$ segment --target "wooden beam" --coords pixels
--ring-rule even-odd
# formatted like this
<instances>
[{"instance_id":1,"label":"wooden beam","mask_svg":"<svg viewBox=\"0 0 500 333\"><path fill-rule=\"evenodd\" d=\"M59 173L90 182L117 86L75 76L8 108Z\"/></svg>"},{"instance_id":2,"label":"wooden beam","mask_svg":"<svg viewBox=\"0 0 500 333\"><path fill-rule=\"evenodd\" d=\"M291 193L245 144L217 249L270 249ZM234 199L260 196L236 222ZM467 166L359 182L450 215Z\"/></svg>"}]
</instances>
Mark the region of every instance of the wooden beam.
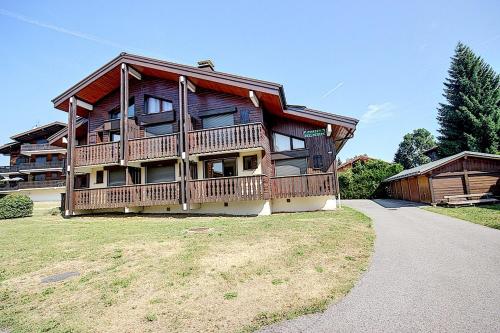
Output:
<instances>
[{"instance_id":1,"label":"wooden beam","mask_svg":"<svg viewBox=\"0 0 500 333\"><path fill-rule=\"evenodd\" d=\"M332 135L333 129L332 131L332 126L331 124L327 124L326 131L326 136L329 137Z\"/></svg>"},{"instance_id":2,"label":"wooden beam","mask_svg":"<svg viewBox=\"0 0 500 333\"><path fill-rule=\"evenodd\" d=\"M187 86L188 90L192 92L193 93L197 92L196 91L196 87L191 81L187 80L186 80L187 82Z\"/></svg>"},{"instance_id":3,"label":"wooden beam","mask_svg":"<svg viewBox=\"0 0 500 333\"><path fill-rule=\"evenodd\" d=\"M120 148L120 165L124 166L128 166L128 108L129 98L128 71L128 67L126 64L122 64L121 68L120 83Z\"/></svg>"},{"instance_id":4,"label":"wooden beam","mask_svg":"<svg viewBox=\"0 0 500 333\"><path fill-rule=\"evenodd\" d=\"M67 149L66 182L65 207L65 216L68 217L72 216L74 212L73 208L74 182L75 141L75 130L76 118L77 100L74 96L70 98L68 114L68 138Z\"/></svg>"},{"instance_id":5,"label":"wooden beam","mask_svg":"<svg viewBox=\"0 0 500 333\"><path fill-rule=\"evenodd\" d=\"M182 155L183 163L185 188L185 194L184 192L185 201L185 205L183 205L183 209L189 211L190 209L190 199L189 182L190 178L189 159L189 138L188 134L190 129L188 128L189 123L188 100L188 82L190 81L183 77L180 80L180 84L179 99L181 107L180 106L180 111L183 115L183 124L179 124L183 128L184 136L184 146L185 148Z\"/></svg>"},{"instance_id":6,"label":"wooden beam","mask_svg":"<svg viewBox=\"0 0 500 333\"><path fill-rule=\"evenodd\" d=\"M463 168L464 177L465 189L465 194L470 194L470 186L468 174L468 167L467 156L465 156L462 164Z\"/></svg>"},{"instance_id":7,"label":"wooden beam","mask_svg":"<svg viewBox=\"0 0 500 333\"><path fill-rule=\"evenodd\" d=\"M259 107L259 101L257 96L253 90L250 90L249 93L249 97L252 102L253 103L255 107Z\"/></svg>"},{"instance_id":8,"label":"wooden beam","mask_svg":"<svg viewBox=\"0 0 500 333\"><path fill-rule=\"evenodd\" d=\"M130 66L128 66L128 70L129 74L130 75L139 80L142 80L142 76L141 73L140 73L132 67Z\"/></svg>"},{"instance_id":9,"label":"wooden beam","mask_svg":"<svg viewBox=\"0 0 500 333\"><path fill-rule=\"evenodd\" d=\"M84 108L90 111L94 110L93 109L93 105L91 105L91 104L77 99L76 104L77 102L77 106Z\"/></svg>"},{"instance_id":10,"label":"wooden beam","mask_svg":"<svg viewBox=\"0 0 500 333\"><path fill-rule=\"evenodd\" d=\"M180 169L180 202L182 206L182 209L185 209L186 205L185 197L186 189L184 162L183 158L185 154L185 147L184 143L185 139L184 122L183 101L182 103L183 93L183 83L185 80L185 76L180 76L179 79L179 92L178 90L179 96L179 154L181 158L179 165Z\"/></svg>"}]
</instances>

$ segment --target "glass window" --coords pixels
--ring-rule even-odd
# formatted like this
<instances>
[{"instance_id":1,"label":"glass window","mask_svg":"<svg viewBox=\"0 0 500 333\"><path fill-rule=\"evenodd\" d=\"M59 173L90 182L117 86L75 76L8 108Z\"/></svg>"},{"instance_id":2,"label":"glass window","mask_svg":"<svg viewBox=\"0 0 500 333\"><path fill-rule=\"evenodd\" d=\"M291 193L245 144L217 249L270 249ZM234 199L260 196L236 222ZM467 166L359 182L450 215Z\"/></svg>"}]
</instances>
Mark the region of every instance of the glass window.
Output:
<instances>
[{"instance_id":1,"label":"glass window","mask_svg":"<svg viewBox=\"0 0 500 333\"><path fill-rule=\"evenodd\" d=\"M160 124L162 125L157 125L145 127L145 131L146 137L150 137L163 135L172 134L173 132L173 124Z\"/></svg>"},{"instance_id":2,"label":"glass window","mask_svg":"<svg viewBox=\"0 0 500 333\"><path fill-rule=\"evenodd\" d=\"M293 159L279 160L275 162L275 172L276 176L290 176L304 174L307 172L307 160L304 158L296 158L298 159Z\"/></svg>"},{"instance_id":3,"label":"glass window","mask_svg":"<svg viewBox=\"0 0 500 333\"><path fill-rule=\"evenodd\" d=\"M35 174L34 176L34 180L37 181L42 181L46 179L46 175L44 174Z\"/></svg>"},{"instance_id":4,"label":"glass window","mask_svg":"<svg viewBox=\"0 0 500 333\"><path fill-rule=\"evenodd\" d=\"M253 170L257 169L257 155L254 155L250 156L244 156L243 159L243 169L246 170Z\"/></svg>"},{"instance_id":5,"label":"glass window","mask_svg":"<svg viewBox=\"0 0 500 333\"><path fill-rule=\"evenodd\" d=\"M111 132L110 135L110 141L113 142L119 142L120 140L120 133L118 132Z\"/></svg>"},{"instance_id":6,"label":"glass window","mask_svg":"<svg viewBox=\"0 0 500 333\"><path fill-rule=\"evenodd\" d=\"M120 186L125 184L125 169L115 169L113 170L109 170L108 173L108 186Z\"/></svg>"},{"instance_id":7,"label":"glass window","mask_svg":"<svg viewBox=\"0 0 500 333\"><path fill-rule=\"evenodd\" d=\"M295 138L292 138L292 149L303 149L305 148L305 144L304 140Z\"/></svg>"},{"instance_id":8,"label":"glass window","mask_svg":"<svg viewBox=\"0 0 500 333\"><path fill-rule=\"evenodd\" d=\"M290 137L278 133L274 133L274 151L284 151L291 150L291 144Z\"/></svg>"},{"instance_id":9,"label":"glass window","mask_svg":"<svg viewBox=\"0 0 500 333\"><path fill-rule=\"evenodd\" d=\"M104 171L102 170L100 170L96 172L96 184L102 184L104 181Z\"/></svg>"},{"instance_id":10,"label":"glass window","mask_svg":"<svg viewBox=\"0 0 500 333\"><path fill-rule=\"evenodd\" d=\"M151 166L147 167L146 172L146 183L155 183L175 181L175 169L174 165L169 165L171 166Z\"/></svg>"},{"instance_id":11,"label":"glass window","mask_svg":"<svg viewBox=\"0 0 500 333\"><path fill-rule=\"evenodd\" d=\"M240 110L240 122L241 124L245 124L250 123L250 114L249 110Z\"/></svg>"},{"instance_id":12,"label":"glass window","mask_svg":"<svg viewBox=\"0 0 500 333\"><path fill-rule=\"evenodd\" d=\"M134 100L132 97L129 101L129 104L127 112L128 117L134 117L135 115L135 105Z\"/></svg>"},{"instance_id":13,"label":"glass window","mask_svg":"<svg viewBox=\"0 0 500 333\"><path fill-rule=\"evenodd\" d=\"M319 169L323 168L323 156L321 155L314 155L313 158L313 168L315 169Z\"/></svg>"},{"instance_id":14,"label":"glass window","mask_svg":"<svg viewBox=\"0 0 500 333\"><path fill-rule=\"evenodd\" d=\"M119 109L114 109L116 110L112 110L109 114L109 119L112 120L119 119L121 118L121 114Z\"/></svg>"},{"instance_id":15,"label":"glass window","mask_svg":"<svg viewBox=\"0 0 500 333\"><path fill-rule=\"evenodd\" d=\"M230 126L234 126L234 117L232 113L227 113L229 114L223 114L206 117L203 118L202 123L204 129L211 128Z\"/></svg>"},{"instance_id":16,"label":"glass window","mask_svg":"<svg viewBox=\"0 0 500 333\"><path fill-rule=\"evenodd\" d=\"M226 159L222 160L214 160L205 162L205 178L211 178L228 177L237 176L236 159Z\"/></svg>"},{"instance_id":17,"label":"glass window","mask_svg":"<svg viewBox=\"0 0 500 333\"><path fill-rule=\"evenodd\" d=\"M47 139L41 138L43 139L38 139L36 140L36 144L44 144L48 143Z\"/></svg>"},{"instance_id":18,"label":"glass window","mask_svg":"<svg viewBox=\"0 0 500 333\"><path fill-rule=\"evenodd\" d=\"M151 114L173 111L173 106L172 102L152 97L146 97L146 113Z\"/></svg>"},{"instance_id":19,"label":"glass window","mask_svg":"<svg viewBox=\"0 0 500 333\"><path fill-rule=\"evenodd\" d=\"M47 157L45 156L36 156L36 164L45 164L47 161Z\"/></svg>"}]
</instances>

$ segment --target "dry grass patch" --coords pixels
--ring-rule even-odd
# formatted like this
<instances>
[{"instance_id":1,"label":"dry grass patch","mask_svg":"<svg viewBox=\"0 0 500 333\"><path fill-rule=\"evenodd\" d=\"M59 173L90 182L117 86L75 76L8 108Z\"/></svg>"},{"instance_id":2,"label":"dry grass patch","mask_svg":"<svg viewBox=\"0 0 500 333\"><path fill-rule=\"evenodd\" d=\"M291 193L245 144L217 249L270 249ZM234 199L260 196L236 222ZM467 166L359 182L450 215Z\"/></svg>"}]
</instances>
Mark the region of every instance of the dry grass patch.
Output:
<instances>
[{"instance_id":1,"label":"dry grass patch","mask_svg":"<svg viewBox=\"0 0 500 333\"><path fill-rule=\"evenodd\" d=\"M134 216L112 217L80 217L67 220L50 214L51 206L36 207L33 217L0 222L0 327L19 332L229 332L252 331L266 324L299 315L323 310L327 304L345 295L368 265L373 245L374 234L368 217L348 208L332 212L284 214L256 218L226 217L193 217L183 218ZM75 270L81 274L60 282L40 284L41 277ZM204 232L186 232L193 228Z\"/></svg>"}]
</instances>

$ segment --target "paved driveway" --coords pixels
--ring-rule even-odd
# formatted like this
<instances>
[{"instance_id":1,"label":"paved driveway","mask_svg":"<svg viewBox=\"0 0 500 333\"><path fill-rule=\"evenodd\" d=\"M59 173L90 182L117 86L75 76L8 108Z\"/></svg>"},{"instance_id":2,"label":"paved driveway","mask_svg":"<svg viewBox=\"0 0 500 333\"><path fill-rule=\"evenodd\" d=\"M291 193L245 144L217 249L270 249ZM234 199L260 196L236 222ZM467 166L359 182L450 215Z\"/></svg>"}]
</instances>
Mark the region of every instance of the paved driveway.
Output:
<instances>
[{"instance_id":1,"label":"paved driveway","mask_svg":"<svg viewBox=\"0 0 500 333\"><path fill-rule=\"evenodd\" d=\"M411 203L393 200L380 200L376 202L365 200L344 201L344 204L361 211L373 219L377 236L372 264L357 286L340 302L331 306L324 313L306 316L265 328L262 332L500 332L500 231L422 210Z\"/></svg>"}]
</instances>

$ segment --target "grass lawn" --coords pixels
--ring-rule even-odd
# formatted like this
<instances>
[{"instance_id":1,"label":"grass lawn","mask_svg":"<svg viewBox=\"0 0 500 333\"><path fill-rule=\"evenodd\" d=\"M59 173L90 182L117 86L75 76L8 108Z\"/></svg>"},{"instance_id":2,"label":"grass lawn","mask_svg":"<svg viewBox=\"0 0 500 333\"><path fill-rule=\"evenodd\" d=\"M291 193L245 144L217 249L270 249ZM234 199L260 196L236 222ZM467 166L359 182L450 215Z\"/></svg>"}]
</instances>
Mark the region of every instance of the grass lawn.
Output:
<instances>
[{"instance_id":1,"label":"grass lawn","mask_svg":"<svg viewBox=\"0 0 500 333\"><path fill-rule=\"evenodd\" d=\"M457 218L486 226L497 229L500 229L500 204L496 204L492 205L485 205L481 206L448 208L444 207L425 207L426 210Z\"/></svg>"},{"instance_id":2,"label":"grass lawn","mask_svg":"<svg viewBox=\"0 0 500 333\"><path fill-rule=\"evenodd\" d=\"M368 266L375 236L369 218L349 208L342 208L335 212L280 214L267 217L185 217L119 216L77 217L67 220L50 214L50 205L37 205L33 217L0 221L0 328L17 332L247 332L279 320L322 310L329 302L336 301L348 292ZM41 278L69 271L81 274L60 282L41 283ZM187 232L196 227L199 232Z\"/></svg>"}]
</instances>

